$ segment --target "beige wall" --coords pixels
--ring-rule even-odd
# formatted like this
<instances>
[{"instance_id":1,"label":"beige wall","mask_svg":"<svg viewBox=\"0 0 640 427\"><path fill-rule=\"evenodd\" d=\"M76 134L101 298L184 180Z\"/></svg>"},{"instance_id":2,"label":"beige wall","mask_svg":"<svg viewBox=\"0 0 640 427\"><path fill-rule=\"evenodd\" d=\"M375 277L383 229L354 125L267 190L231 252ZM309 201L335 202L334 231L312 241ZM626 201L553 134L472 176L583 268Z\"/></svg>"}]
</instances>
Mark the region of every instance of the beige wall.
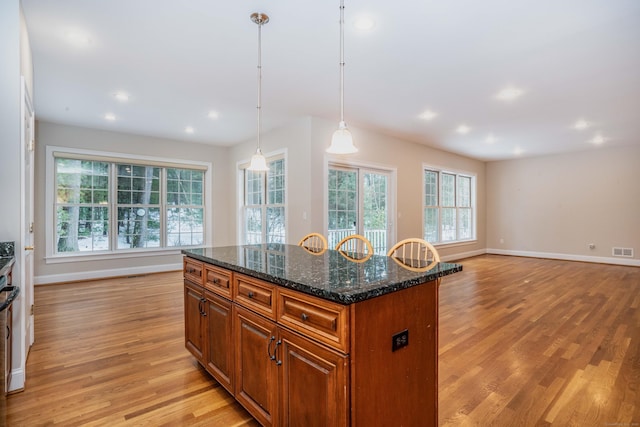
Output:
<instances>
[{"instance_id":1,"label":"beige wall","mask_svg":"<svg viewBox=\"0 0 640 427\"><path fill-rule=\"evenodd\" d=\"M35 218L36 230L45 230L45 190L47 189L45 172L46 146L54 146L158 157L179 160L193 160L211 162L213 166L213 195L214 205L228 201L232 190L228 179L230 172L227 149L204 144L198 144L181 141L171 140L62 125L38 121L36 125L36 195L36 214ZM36 232L35 250L35 283L57 282L63 280L78 280L84 278L126 274L130 272L162 271L167 266L175 268L181 263L181 255L142 256L133 258L87 261L68 263L47 264L45 257L45 232ZM213 218L213 240L216 245L229 245L233 238L231 230L226 226L229 222L229 210L215 208L209 211Z\"/></svg>"},{"instance_id":2,"label":"beige wall","mask_svg":"<svg viewBox=\"0 0 640 427\"><path fill-rule=\"evenodd\" d=\"M594 147L587 151L542 157L487 163L487 228L487 246L491 252L521 255L545 256L592 261L611 262L612 246L635 248L635 260L640 259L640 147L614 148ZM595 249L587 248L590 243L595 244ZM616 257L616 262L625 261Z\"/></svg>"}]
</instances>

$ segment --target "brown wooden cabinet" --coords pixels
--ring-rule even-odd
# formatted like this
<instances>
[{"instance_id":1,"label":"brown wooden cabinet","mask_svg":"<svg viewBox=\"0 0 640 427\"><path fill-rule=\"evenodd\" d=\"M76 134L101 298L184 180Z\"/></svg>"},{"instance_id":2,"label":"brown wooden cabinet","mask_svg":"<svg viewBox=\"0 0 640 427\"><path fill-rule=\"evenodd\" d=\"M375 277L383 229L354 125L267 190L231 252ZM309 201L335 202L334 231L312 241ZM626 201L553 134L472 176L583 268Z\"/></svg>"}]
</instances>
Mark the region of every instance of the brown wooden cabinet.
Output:
<instances>
[{"instance_id":1,"label":"brown wooden cabinet","mask_svg":"<svg viewBox=\"0 0 640 427\"><path fill-rule=\"evenodd\" d=\"M280 415L281 425L305 427L344 426L348 425L348 367L349 357L327 348L300 336L284 328L279 328L280 356L280 397L282 410Z\"/></svg>"},{"instance_id":2,"label":"brown wooden cabinet","mask_svg":"<svg viewBox=\"0 0 640 427\"><path fill-rule=\"evenodd\" d=\"M437 305L438 279L433 281L348 305L343 305L276 285L257 278L223 269L187 257L185 263L185 345L208 371L264 426L392 426L437 426Z\"/></svg>"},{"instance_id":3,"label":"brown wooden cabinet","mask_svg":"<svg viewBox=\"0 0 640 427\"><path fill-rule=\"evenodd\" d=\"M204 340L205 336L204 332L205 326L203 312L203 291L202 287L185 280L184 285L185 334L185 346L196 358L200 362L204 362Z\"/></svg>"},{"instance_id":4,"label":"brown wooden cabinet","mask_svg":"<svg viewBox=\"0 0 640 427\"><path fill-rule=\"evenodd\" d=\"M205 324L204 355L205 367L214 377L218 382L230 392L234 392L233 384L234 358L234 345L232 333L232 302L205 290Z\"/></svg>"},{"instance_id":5,"label":"brown wooden cabinet","mask_svg":"<svg viewBox=\"0 0 640 427\"><path fill-rule=\"evenodd\" d=\"M234 318L236 351L236 374L235 397L263 426L278 426L278 402L279 398L278 381L278 365L274 355L277 353L277 330L276 323L258 315L251 311L236 305Z\"/></svg>"}]
</instances>

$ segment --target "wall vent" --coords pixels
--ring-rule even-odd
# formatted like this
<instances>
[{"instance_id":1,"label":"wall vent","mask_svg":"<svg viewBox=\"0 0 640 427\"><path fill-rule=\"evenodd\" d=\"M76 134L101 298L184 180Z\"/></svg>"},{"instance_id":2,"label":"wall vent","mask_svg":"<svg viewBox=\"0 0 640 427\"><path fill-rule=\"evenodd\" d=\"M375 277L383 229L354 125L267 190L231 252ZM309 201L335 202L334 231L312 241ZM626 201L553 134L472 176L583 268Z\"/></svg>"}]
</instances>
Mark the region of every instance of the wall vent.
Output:
<instances>
[{"instance_id":1,"label":"wall vent","mask_svg":"<svg viewBox=\"0 0 640 427\"><path fill-rule=\"evenodd\" d=\"M628 257L633 258L634 254L634 252L633 248L629 248L613 247L612 254L613 256L620 257Z\"/></svg>"}]
</instances>

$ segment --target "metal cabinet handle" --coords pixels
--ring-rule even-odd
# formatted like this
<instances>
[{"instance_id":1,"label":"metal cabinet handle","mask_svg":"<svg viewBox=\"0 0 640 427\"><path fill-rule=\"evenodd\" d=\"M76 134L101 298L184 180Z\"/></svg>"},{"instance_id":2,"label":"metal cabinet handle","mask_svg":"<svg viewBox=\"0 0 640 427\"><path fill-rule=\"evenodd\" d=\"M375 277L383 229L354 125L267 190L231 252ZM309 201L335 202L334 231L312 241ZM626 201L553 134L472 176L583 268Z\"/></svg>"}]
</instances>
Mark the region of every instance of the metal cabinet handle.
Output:
<instances>
[{"instance_id":1,"label":"metal cabinet handle","mask_svg":"<svg viewBox=\"0 0 640 427\"><path fill-rule=\"evenodd\" d=\"M250 291L248 294L248 298L252 299L255 295L254 292Z\"/></svg>"},{"instance_id":2,"label":"metal cabinet handle","mask_svg":"<svg viewBox=\"0 0 640 427\"><path fill-rule=\"evenodd\" d=\"M267 351L268 349L268 355L270 360L274 360L276 359L275 354L275 349L274 351L274 355L271 354L271 344L275 341L276 337L275 336L271 336L269 341Z\"/></svg>"},{"instance_id":3,"label":"metal cabinet handle","mask_svg":"<svg viewBox=\"0 0 640 427\"><path fill-rule=\"evenodd\" d=\"M277 347L282 344L281 340L278 340L274 348L274 355L272 360L275 360L276 358L275 354L276 356ZM276 362L277 367L278 366L282 365L282 361L278 359Z\"/></svg>"},{"instance_id":4,"label":"metal cabinet handle","mask_svg":"<svg viewBox=\"0 0 640 427\"><path fill-rule=\"evenodd\" d=\"M6 324L7 334L6 338L7 340L9 339L11 334L11 330L9 326L7 325Z\"/></svg>"},{"instance_id":5,"label":"metal cabinet handle","mask_svg":"<svg viewBox=\"0 0 640 427\"><path fill-rule=\"evenodd\" d=\"M302 321L307 321L309 317L306 313L302 313L301 316Z\"/></svg>"}]
</instances>

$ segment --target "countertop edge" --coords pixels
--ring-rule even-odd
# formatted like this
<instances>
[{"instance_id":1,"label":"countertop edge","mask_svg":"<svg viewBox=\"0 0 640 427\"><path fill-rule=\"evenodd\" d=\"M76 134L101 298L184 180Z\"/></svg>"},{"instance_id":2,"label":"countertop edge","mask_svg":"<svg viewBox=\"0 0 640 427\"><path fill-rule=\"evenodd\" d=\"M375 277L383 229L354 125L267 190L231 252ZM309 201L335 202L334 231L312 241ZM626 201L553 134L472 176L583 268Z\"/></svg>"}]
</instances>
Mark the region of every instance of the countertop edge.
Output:
<instances>
[{"instance_id":1,"label":"countertop edge","mask_svg":"<svg viewBox=\"0 0 640 427\"><path fill-rule=\"evenodd\" d=\"M349 305L408 288L432 281L442 277L462 271L463 267L459 264L449 263L439 263L436 270L424 276L390 285L374 290L363 291L356 294L352 294L338 293L320 289L296 282L246 268L214 259L203 255L195 254L186 250L182 250L183 255L219 267L252 277L264 280L282 287L298 291L330 301L345 305ZM451 266L445 270L440 269L443 264Z\"/></svg>"}]
</instances>

